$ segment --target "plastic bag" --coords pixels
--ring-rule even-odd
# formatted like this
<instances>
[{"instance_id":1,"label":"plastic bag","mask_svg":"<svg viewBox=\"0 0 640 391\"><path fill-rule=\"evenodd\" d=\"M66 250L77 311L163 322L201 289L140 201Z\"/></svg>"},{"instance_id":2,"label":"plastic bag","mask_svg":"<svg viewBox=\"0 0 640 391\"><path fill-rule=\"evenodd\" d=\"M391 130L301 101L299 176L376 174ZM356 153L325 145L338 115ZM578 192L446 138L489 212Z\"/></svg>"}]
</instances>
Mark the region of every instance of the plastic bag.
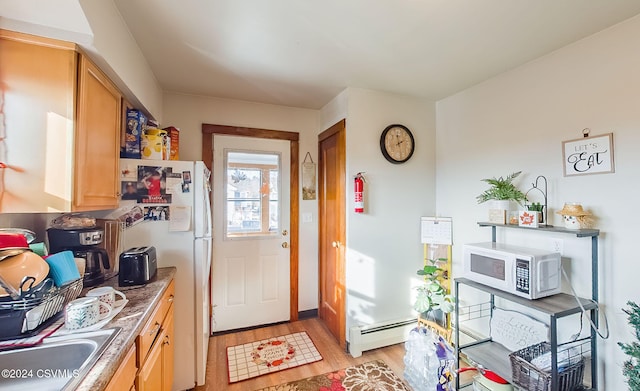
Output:
<instances>
[{"instance_id":1,"label":"plastic bag","mask_svg":"<svg viewBox=\"0 0 640 391\"><path fill-rule=\"evenodd\" d=\"M404 378L413 389L415 391L450 391L454 390L453 376L454 376L454 359L453 350L446 341L436 334L425 328L416 328L411 331L408 339L405 343L405 354L404 361L405 365Z\"/></svg>"}]
</instances>

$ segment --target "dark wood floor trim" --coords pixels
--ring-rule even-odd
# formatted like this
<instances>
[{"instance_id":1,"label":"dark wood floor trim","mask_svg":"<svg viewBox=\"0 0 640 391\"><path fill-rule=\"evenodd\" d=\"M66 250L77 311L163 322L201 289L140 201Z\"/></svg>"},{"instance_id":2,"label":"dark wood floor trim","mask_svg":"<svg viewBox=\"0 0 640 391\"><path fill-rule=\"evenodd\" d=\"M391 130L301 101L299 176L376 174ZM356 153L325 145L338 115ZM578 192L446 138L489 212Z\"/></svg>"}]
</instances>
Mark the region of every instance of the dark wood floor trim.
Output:
<instances>
[{"instance_id":1,"label":"dark wood floor trim","mask_svg":"<svg viewBox=\"0 0 640 391\"><path fill-rule=\"evenodd\" d=\"M299 312L298 317L299 320L315 318L319 317L318 316L318 308L314 309L302 311Z\"/></svg>"}]
</instances>

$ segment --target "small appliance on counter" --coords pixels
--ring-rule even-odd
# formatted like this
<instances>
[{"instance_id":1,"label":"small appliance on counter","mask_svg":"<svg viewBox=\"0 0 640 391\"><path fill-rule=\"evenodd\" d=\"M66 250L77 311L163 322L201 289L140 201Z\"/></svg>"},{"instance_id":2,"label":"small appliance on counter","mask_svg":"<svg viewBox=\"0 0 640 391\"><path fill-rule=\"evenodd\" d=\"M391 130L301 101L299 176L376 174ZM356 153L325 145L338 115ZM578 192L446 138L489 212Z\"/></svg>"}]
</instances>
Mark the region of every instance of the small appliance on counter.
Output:
<instances>
[{"instance_id":1,"label":"small appliance on counter","mask_svg":"<svg viewBox=\"0 0 640 391\"><path fill-rule=\"evenodd\" d=\"M104 282L106 271L110 270L112 267L107 251L97 246L103 241L104 232L103 228L93 227L87 228L66 229L58 228L51 228L47 229L49 245L49 252L53 254L59 252L66 250L72 251L74 258L81 258L85 260L85 270L83 278L83 283L85 287L91 287Z\"/></svg>"},{"instance_id":2,"label":"small appliance on counter","mask_svg":"<svg viewBox=\"0 0 640 391\"><path fill-rule=\"evenodd\" d=\"M119 260L119 286L144 285L156 278L157 271L157 260L155 247L151 246L133 247L121 254Z\"/></svg>"}]
</instances>

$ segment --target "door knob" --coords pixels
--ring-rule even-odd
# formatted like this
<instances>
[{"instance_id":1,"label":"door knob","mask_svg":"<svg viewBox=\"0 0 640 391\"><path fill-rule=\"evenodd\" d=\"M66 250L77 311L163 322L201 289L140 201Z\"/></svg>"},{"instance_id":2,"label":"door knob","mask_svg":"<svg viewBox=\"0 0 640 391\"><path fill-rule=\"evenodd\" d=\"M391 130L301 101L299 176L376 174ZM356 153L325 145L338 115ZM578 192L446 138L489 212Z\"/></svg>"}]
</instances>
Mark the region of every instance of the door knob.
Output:
<instances>
[{"instance_id":1,"label":"door knob","mask_svg":"<svg viewBox=\"0 0 640 391\"><path fill-rule=\"evenodd\" d=\"M341 247L340 246L340 242L338 241L333 241L332 243L332 247L337 248Z\"/></svg>"},{"instance_id":2,"label":"door knob","mask_svg":"<svg viewBox=\"0 0 640 391\"><path fill-rule=\"evenodd\" d=\"M282 248L289 248L289 244L288 242L284 242L281 244Z\"/></svg>"}]
</instances>

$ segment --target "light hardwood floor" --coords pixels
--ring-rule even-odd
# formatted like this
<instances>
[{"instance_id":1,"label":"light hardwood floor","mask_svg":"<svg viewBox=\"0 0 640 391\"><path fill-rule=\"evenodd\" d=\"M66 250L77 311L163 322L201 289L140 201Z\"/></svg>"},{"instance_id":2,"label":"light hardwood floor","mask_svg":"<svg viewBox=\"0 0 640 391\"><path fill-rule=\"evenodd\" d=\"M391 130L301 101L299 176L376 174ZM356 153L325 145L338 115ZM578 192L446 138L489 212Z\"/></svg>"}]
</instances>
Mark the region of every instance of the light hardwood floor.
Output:
<instances>
[{"instance_id":1,"label":"light hardwood floor","mask_svg":"<svg viewBox=\"0 0 640 391\"><path fill-rule=\"evenodd\" d=\"M361 357L355 358L343 351L333 337L325 327L317 318L309 319L252 330L212 337L209 341L209 357L208 361L205 386L197 387L196 391L210 391L229 390L248 391L279 384L329 372L365 362L374 360L381 359L401 378L404 370L403 358L405 353L404 344L400 344L365 352ZM301 331L306 331L313 341L323 358L321 361L281 371L232 384L228 384L228 378L226 360L226 347L293 333Z\"/></svg>"}]
</instances>

